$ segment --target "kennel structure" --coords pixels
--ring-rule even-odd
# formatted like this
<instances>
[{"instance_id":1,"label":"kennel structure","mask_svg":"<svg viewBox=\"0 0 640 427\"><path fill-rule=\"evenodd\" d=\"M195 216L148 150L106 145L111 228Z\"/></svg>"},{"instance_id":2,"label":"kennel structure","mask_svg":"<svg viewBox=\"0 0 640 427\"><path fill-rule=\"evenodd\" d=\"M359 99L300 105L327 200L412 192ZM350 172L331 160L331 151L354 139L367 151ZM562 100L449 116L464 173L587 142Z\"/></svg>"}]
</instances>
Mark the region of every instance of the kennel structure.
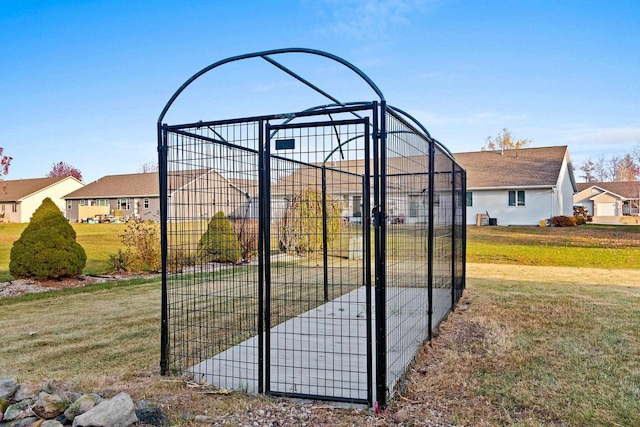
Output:
<instances>
[{"instance_id":1,"label":"kennel structure","mask_svg":"<svg viewBox=\"0 0 640 427\"><path fill-rule=\"evenodd\" d=\"M358 68L338 56L316 50L296 48L259 52L228 58L202 69L183 84L165 106L158 121L158 142L161 210L162 282L161 374L187 374L220 388L283 396L383 406L402 384L402 376L418 351L460 299L465 286L466 175L451 153L409 114L388 104L379 88ZM224 118L180 124L165 124L164 117L182 92L203 75L241 61L265 61L294 82L327 99L326 104L292 112L287 111L242 118ZM289 55L312 56L345 68L367 87L373 101L341 101L279 60Z\"/></svg>"}]
</instances>

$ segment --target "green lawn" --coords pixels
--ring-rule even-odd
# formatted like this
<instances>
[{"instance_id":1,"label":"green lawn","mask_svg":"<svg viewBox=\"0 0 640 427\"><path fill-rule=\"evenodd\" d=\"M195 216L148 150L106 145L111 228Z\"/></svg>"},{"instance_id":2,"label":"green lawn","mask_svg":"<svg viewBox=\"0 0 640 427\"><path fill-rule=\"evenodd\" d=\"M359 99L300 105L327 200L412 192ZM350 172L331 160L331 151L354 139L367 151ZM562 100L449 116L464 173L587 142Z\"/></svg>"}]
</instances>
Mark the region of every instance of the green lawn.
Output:
<instances>
[{"instance_id":1,"label":"green lawn","mask_svg":"<svg viewBox=\"0 0 640 427\"><path fill-rule=\"evenodd\" d=\"M522 265L557 266L634 269L640 267L640 226L620 226L586 225L579 227L551 228L527 227L467 227L467 261L473 263L516 264Z\"/></svg>"},{"instance_id":2,"label":"green lawn","mask_svg":"<svg viewBox=\"0 0 640 427\"><path fill-rule=\"evenodd\" d=\"M409 370L403 397L393 399L388 410L376 417L375 425L395 425L394 413L401 410L417 419L430 420L436 410L439 423L459 425L569 425L640 425L640 256L640 226L589 226L574 228L500 227L469 227L467 287L460 306L441 326L432 344L425 347ZM33 382L53 378L69 382L88 392L104 388L125 388L139 398L182 391L167 389L176 383L158 377L160 310L160 292L157 280L113 283L12 298L0 299L0 330L4 331L0 355L0 377L10 376ZM249 408L265 408L265 399L241 395L202 398L197 392L169 409L173 424L184 424L180 412L205 413L223 419L231 414L246 414ZM118 234L124 225L81 225L73 225L95 267L119 246ZM371 425L370 412L327 408L318 404L311 410L338 413L344 425ZM8 249L25 225L0 226L1 265L8 265Z\"/></svg>"}]
</instances>

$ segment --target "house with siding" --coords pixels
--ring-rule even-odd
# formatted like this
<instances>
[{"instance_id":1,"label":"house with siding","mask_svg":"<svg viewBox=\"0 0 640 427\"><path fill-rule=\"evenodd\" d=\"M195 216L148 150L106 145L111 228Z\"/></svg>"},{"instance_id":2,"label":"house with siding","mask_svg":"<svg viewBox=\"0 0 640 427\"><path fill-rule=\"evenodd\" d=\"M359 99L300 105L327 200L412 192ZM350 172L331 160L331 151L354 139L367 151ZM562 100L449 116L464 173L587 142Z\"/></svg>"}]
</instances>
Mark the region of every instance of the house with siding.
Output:
<instances>
[{"instance_id":1,"label":"house with siding","mask_svg":"<svg viewBox=\"0 0 640 427\"><path fill-rule=\"evenodd\" d=\"M63 213L66 213L64 197L69 192L82 188L84 184L72 176L62 177L38 178L0 181L0 220L5 223L9 222L14 223L24 223L28 222L35 211L41 204L44 199L48 197L58 206Z\"/></svg>"},{"instance_id":2,"label":"house with siding","mask_svg":"<svg viewBox=\"0 0 640 427\"><path fill-rule=\"evenodd\" d=\"M456 161L467 171L467 224L476 224L477 214L486 214L495 219L498 225L538 225L543 220L560 215L573 216L573 197L577 189L567 145L546 147L515 149L500 151L483 151L459 153L455 154Z\"/></svg>"},{"instance_id":3,"label":"house with siding","mask_svg":"<svg viewBox=\"0 0 640 427\"><path fill-rule=\"evenodd\" d=\"M628 182L603 182L577 183L578 193L574 195L574 204L583 207L588 211L589 215L600 218L611 218L627 216L635 216L640 215L640 182L636 181Z\"/></svg>"},{"instance_id":4,"label":"house with siding","mask_svg":"<svg viewBox=\"0 0 640 427\"><path fill-rule=\"evenodd\" d=\"M124 219L137 218L144 220L160 221L159 172L113 175L105 176L65 196L67 218L72 221L81 222L99 215L113 215L117 210ZM193 210L197 210L197 215L203 218L210 218L219 210L230 216L236 215L240 200L248 199L248 193L213 170L194 169L169 172L168 177L169 198L173 199L172 211L168 213L168 219L193 218Z\"/></svg>"}]
</instances>

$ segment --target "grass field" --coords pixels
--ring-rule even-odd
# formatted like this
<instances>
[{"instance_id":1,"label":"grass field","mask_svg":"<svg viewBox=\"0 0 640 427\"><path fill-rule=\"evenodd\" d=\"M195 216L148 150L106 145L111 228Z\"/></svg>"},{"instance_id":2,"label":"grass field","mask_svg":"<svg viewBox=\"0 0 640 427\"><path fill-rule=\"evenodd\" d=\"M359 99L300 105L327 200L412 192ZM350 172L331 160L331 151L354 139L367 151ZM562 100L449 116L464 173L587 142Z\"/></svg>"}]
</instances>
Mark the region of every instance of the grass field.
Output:
<instances>
[{"instance_id":1,"label":"grass field","mask_svg":"<svg viewBox=\"0 0 640 427\"><path fill-rule=\"evenodd\" d=\"M349 409L329 409L324 405L311 405L307 410L314 425L398 425L397 419L409 419L404 425L425 425L430 420L457 425L603 425L640 425L640 233L639 226L609 227L592 225L578 228L469 227L467 287L459 308L450 315L431 344L424 347L407 376L405 389L381 415ZM138 280L0 300L0 377L11 376L22 380L38 382L52 378L68 382L88 392L112 387L127 390L136 398L166 399L167 395L175 396L166 405L174 424L190 424L179 416L184 413L208 414L209 419L220 423L233 417L241 425L252 422L258 412L302 411L297 404L234 393L228 396L209 395L180 381L159 378L160 282ZM77 229L79 241L94 242L87 253L100 249L100 226L90 225Z\"/></svg>"}]
</instances>

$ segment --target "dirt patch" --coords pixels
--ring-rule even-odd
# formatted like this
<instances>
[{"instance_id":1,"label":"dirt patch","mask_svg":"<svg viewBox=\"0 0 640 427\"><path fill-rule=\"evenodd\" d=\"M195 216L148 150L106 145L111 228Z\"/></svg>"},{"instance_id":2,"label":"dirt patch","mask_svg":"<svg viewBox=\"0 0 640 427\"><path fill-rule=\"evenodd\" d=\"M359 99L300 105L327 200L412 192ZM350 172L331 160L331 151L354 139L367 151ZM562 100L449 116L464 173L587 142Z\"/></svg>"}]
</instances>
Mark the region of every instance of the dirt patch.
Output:
<instances>
[{"instance_id":1,"label":"dirt patch","mask_svg":"<svg viewBox=\"0 0 640 427\"><path fill-rule=\"evenodd\" d=\"M102 276L80 276L76 278L67 278L56 280L37 281L32 279L21 279L0 283L0 298L7 297L12 297L22 295L28 293L37 293L69 288L76 288L104 282L126 280L136 278L151 278L156 277L158 275L148 274L146 275L124 275Z\"/></svg>"}]
</instances>

